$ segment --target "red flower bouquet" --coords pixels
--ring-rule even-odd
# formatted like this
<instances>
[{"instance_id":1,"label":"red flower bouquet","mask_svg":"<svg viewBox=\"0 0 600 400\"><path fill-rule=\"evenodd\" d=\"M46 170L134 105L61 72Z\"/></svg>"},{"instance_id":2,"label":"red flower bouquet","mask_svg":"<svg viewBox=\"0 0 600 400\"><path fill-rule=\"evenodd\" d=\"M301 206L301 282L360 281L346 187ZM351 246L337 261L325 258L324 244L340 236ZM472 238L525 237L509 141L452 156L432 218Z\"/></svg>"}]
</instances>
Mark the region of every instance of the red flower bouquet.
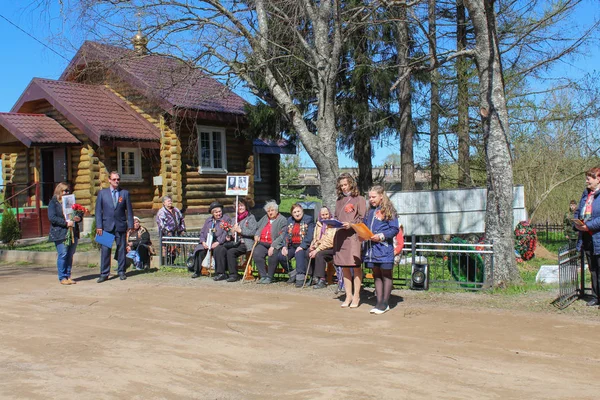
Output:
<instances>
[{"instance_id":1,"label":"red flower bouquet","mask_svg":"<svg viewBox=\"0 0 600 400\"><path fill-rule=\"evenodd\" d=\"M73 212L72 217L79 217L81 220L86 213L90 213L88 209L79 204L75 203L76 204L73 204L71 208ZM74 243L74 238L73 227L69 227L68 230L65 240L65 244L68 246Z\"/></svg>"},{"instance_id":2,"label":"red flower bouquet","mask_svg":"<svg viewBox=\"0 0 600 400\"><path fill-rule=\"evenodd\" d=\"M225 221L221 221L220 224L220 228L227 232L230 232L233 227L229 222Z\"/></svg>"},{"instance_id":3,"label":"red flower bouquet","mask_svg":"<svg viewBox=\"0 0 600 400\"><path fill-rule=\"evenodd\" d=\"M72 209L74 213L74 216L82 217L87 213L89 213L89 210L81 205L76 203L72 205Z\"/></svg>"}]
</instances>

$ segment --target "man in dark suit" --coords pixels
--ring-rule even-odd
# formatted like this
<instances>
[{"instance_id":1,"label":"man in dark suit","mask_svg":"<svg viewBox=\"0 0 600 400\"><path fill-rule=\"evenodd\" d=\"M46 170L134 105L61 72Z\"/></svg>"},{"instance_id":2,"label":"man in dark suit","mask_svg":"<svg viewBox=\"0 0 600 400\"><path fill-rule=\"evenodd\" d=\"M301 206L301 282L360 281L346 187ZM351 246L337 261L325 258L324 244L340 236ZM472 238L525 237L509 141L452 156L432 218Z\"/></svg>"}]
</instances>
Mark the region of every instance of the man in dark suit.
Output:
<instances>
[{"instance_id":1,"label":"man in dark suit","mask_svg":"<svg viewBox=\"0 0 600 400\"><path fill-rule=\"evenodd\" d=\"M118 273L121 280L125 280L126 253L125 252L127 231L133 228L133 214L132 207L128 191L120 188L120 176L118 172L112 171L109 176L110 187L99 191L96 203L95 213L96 223L96 233L101 236L105 231L114 235L117 246L116 251L116 257L118 261ZM100 283L107 280L110 272L111 260L111 248L103 245L101 249L101 265L100 276L97 282Z\"/></svg>"}]
</instances>

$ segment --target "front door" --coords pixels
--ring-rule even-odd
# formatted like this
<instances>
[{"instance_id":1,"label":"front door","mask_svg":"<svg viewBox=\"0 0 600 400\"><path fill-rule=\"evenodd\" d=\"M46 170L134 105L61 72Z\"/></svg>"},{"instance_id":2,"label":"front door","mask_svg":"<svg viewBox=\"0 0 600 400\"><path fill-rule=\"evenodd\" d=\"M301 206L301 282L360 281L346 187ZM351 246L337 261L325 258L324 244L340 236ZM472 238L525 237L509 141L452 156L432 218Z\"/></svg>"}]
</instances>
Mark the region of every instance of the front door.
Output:
<instances>
[{"instance_id":1,"label":"front door","mask_svg":"<svg viewBox=\"0 0 600 400\"><path fill-rule=\"evenodd\" d=\"M67 181L68 177L67 166L66 148L57 148L53 149L41 149L41 167L42 189L42 203L47 206L53 195L54 189L57 183Z\"/></svg>"}]
</instances>

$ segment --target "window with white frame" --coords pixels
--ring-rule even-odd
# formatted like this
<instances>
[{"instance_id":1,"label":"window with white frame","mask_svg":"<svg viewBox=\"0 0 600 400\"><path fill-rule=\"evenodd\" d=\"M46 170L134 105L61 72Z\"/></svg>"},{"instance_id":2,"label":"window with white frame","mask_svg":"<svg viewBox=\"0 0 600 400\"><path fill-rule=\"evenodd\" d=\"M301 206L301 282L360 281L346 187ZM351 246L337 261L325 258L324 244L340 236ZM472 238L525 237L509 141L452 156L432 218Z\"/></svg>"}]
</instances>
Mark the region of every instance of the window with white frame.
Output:
<instances>
[{"instance_id":1,"label":"window with white frame","mask_svg":"<svg viewBox=\"0 0 600 400\"><path fill-rule=\"evenodd\" d=\"M198 137L198 146L199 172L227 172L226 155L225 128L220 128L203 126L197 125Z\"/></svg>"},{"instance_id":2,"label":"window with white frame","mask_svg":"<svg viewBox=\"0 0 600 400\"><path fill-rule=\"evenodd\" d=\"M260 154L256 152L254 152L254 181L259 183L262 179L261 178L261 169L260 158Z\"/></svg>"},{"instance_id":3,"label":"window with white frame","mask_svg":"<svg viewBox=\"0 0 600 400\"><path fill-rule=\"evenodd\" d=\"M141 150L138 148L126 148L120 147L118 150L118 171L122 181L142 181L141 162Z\"/></svg>"}]
</instances>

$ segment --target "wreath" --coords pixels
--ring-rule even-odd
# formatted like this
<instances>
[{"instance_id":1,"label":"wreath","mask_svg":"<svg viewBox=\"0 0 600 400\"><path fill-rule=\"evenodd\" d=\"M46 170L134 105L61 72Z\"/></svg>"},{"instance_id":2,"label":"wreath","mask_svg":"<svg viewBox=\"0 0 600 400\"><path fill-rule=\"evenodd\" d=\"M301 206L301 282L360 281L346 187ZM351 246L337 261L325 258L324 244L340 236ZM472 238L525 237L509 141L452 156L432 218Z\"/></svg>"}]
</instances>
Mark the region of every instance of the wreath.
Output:
<instances>
[{"instance_id":1,"label":"wreath","mask_svg":"<svg viewBox=\"0 0 600 400\"><path fill-rule=\"evenodd\" d=\"M536 230L530 225L529 221L522 221L517 224L514 232L515 236L515 254L518 262L520 260L526 261L532 259L535 255L535 250L537 246L537 237Z\"/></svg>"},{"instance_id":2,"label":"wreath","mask_svg":"<svg viewBox=\"0 0 600 400\"><path fill-rule=\"evenodd\" d=\"M455 280L459 282L470 282L483 283L484 279L484 261L480 254L474 253L450 253L448 257L448 269ZM473 246L451 246L450 250L466 250L473 251L478 250ZM469 244L468 242L458 237L455 237L451 239L450 243L459 244ZM475 287L480 285L461 283L461 287Z\"/></svg>"}]
</instances>

